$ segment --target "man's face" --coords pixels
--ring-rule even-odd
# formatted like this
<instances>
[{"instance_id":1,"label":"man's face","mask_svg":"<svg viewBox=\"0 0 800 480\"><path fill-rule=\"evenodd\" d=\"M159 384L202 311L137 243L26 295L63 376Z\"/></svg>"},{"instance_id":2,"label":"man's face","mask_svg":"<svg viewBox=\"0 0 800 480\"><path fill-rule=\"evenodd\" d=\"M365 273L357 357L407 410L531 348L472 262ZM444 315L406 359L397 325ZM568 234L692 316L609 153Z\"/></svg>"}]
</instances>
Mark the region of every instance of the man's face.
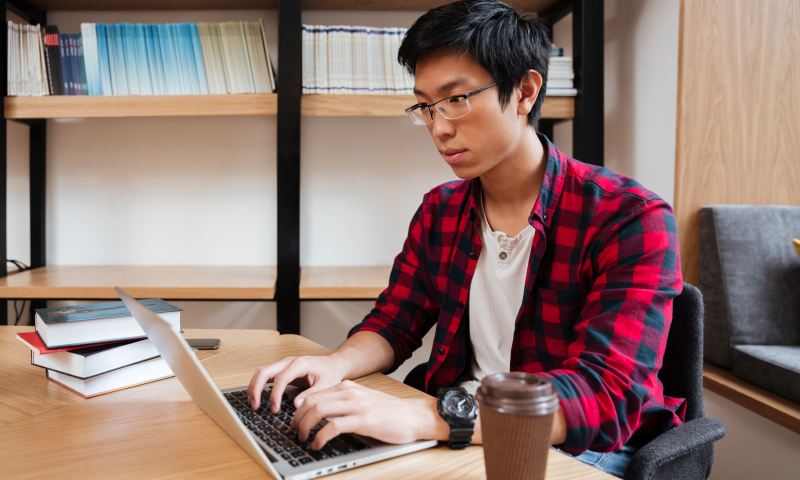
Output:
<instances>
[{"instance_id":1,"label":"man's face","mask_svg":"<svg viewBox=\"0 0 800 480\"><path fill-rule=\"evenodd\" d=\"M471 112L463 117L452 120L445 119L435 111L433 121L426 124L437 150L459 178L468 179L478 177L490 171L513 153L523 132L527 128L526 115L517 113L518 90L513 91L509 105L501 109L496 86L469 98ZM424 57L417 62L415 76L415 92L418 102L429 104L453 95L464 94L494 83L492 76L468 54L435 53Z\"/></svg>"}]
</instances>

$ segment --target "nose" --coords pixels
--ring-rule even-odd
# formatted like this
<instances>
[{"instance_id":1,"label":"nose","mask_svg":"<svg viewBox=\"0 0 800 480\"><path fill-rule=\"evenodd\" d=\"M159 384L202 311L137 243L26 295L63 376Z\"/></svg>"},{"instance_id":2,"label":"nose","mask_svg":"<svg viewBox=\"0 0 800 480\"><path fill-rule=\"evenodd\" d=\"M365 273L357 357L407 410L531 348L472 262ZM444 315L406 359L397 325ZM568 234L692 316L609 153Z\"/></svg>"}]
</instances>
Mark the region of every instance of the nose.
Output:
<instances>
[{"instance_id":1,"label":"nose","mask_svg":"<svg viewBox=\"0 0 800 480\"><path fill-rule=\"evenodd\" d=\"M432 136L437 137L448 137L454 134L453 124L442 116L441 113L433 109L433 117L429 126L430 131Z\"/></svg>"}]
</instances>

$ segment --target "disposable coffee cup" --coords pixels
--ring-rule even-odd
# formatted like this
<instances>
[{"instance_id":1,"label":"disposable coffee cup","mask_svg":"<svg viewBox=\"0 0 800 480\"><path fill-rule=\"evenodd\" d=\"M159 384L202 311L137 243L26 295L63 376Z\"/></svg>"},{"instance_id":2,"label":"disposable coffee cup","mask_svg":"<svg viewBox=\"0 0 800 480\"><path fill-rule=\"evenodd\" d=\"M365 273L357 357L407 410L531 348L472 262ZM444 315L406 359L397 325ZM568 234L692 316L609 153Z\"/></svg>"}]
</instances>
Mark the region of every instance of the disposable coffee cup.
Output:
<instances>
[{"instance_id":1,"label":"disposable coffee cup","mask_svg":"<svg viewBox=\"0 0 800 480\"><path fill-rule=\"evenodd\" d=\"M477 392L476 398L479 403L479 419L481 424L485 467L487 479L544 479L546 471L554 413L558 407L558 397L551 383L533 374L520 372L494 374L484 378Z\"/></svg>"}]
</instances>

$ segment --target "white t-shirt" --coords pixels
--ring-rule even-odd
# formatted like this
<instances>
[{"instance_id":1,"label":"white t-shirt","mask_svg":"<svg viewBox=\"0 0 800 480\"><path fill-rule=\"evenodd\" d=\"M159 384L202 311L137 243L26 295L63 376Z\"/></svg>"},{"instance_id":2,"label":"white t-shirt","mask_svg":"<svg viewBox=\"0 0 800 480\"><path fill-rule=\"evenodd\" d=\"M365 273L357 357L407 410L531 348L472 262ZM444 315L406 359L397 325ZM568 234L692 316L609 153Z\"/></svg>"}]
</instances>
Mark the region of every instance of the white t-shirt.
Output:
<instances>
[{"instance_id":1,"label":"white t-shirt","mask_svg":"<svg viewBox=\"0 0 800 480\"><path fill-rule=\"evenodd\" d=\"M489 374L509 371L511 351L515 328L515 321L521 306L526 276L535 230L532 226L528 225L514 237L510 237L501 231L493 231L489 225L481 202L480 208L482 240L482 249L471 284L469 298L469 333L473 349L473 357L470 368L470 376L460 385L474 395L482 378Z\"/></svg>"}]
</instances>

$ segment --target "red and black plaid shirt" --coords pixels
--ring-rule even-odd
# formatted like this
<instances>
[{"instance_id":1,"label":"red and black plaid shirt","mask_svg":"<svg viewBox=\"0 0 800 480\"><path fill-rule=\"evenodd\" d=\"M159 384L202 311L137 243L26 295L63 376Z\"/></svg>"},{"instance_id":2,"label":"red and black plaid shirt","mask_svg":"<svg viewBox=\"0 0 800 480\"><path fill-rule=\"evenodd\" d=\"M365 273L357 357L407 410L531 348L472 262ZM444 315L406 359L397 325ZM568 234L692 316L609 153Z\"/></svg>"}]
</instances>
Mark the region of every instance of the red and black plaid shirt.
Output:
<instances>
[{"instance_id":1,"label":"red and black plaid shirt","mask_svg":"<svg viewBox=\"0 0 800 480\"><path fill-rule=\"evenodd\" d=\"M547 152L547 165L541 190L528 221L536 229L521 308L517 317L509 370L537 373L549 379L558 391L567 426L567 440L560 448L575 455L585 450L614 451L631 439L640 444L682 421L684 413L683 400L664 396L657 374L661 366L672 314L672 300L682 289L676 225L670 205L629 178L569 158L542 136ZM435 394L439 387L455 385L468 370L472 353L469 332L468 302L470 285L482 247L480 219L476 202L481 183L476 180L445 183L426 194L412 221L401 253L396 257L389 283L366 318L350 332L369 331L380 333L395 350L395 369L415 351L430 328L436 326L433 348L427 365L426 390Z\"/></svg>"}]
</instances>

